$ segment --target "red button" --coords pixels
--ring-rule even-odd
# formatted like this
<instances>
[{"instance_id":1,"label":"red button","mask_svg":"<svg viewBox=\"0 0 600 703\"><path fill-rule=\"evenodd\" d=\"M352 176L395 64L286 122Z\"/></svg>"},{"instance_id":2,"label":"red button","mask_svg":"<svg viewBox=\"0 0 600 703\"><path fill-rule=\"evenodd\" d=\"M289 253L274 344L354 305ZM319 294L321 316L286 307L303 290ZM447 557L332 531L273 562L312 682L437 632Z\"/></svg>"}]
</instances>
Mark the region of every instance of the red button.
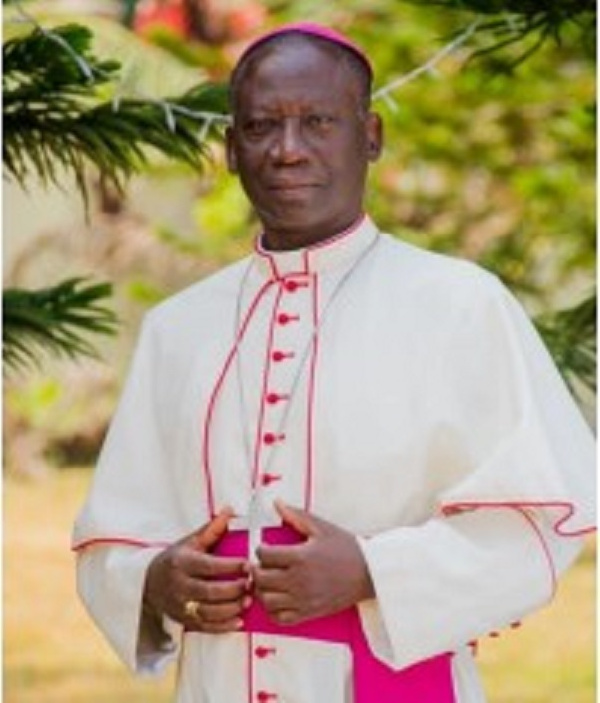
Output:
<instances>
[{"instance_id":1,"label":"red button","mask_svg":"<svg viewBox=\"0 0 600 703\"><path fill-rule=\"evenodd\" d=\"M290 322L294 321L298 321L300 319L299 315L293 314L284 313L280 313L277 317L277 322L281 325L286 325Z\"/></svg>"},{"instance_id":2,"label":"red button","mask_svg":"<svg viewBox=\"0 0 600 703\"><path fill-rule=\"evenodd\" d=\"M272 360L275 362L280 362L284 360L284 359L291 358L294 356L294 352L285 352L281 351L277 350L279 351L274 351L272 354Z\"/></svg>"},{"instance_id":3,"label":"red button","mask_svg":"<svg viewBox=\"0 0 600 703\"><path fill-rule=\"evenodd\" d=\"M271 432L263 434L263 440L265 444L271 445L275 443L276 441L280 441L284 439L286 435L282 434L277 435Z\"/></svg>"},{"instance_id":4,"label":"red button","mask_svg":"<svg viewBox=\"0 0 600 703\"><path fill-rule=\"evenodd\" d=\"M289 398L289 395L285 394L281 394L271 392L271 393L267 394L266 399L267 403L272 404L272 405Z\"/></svg>"},{"instance_id":5,"label":"red button","mask_svg":"<svg viewBox=\"0 0 600 703\"><path fill-rule=\"evenodd\" d=\"M267 473L262 476L261 480L263 485L267 486L274 482L281 480L281 475L277 475Z\"/></svg>"},{"instance_id":6,"label":"red button","mask_svg":"<svg viewBox=\"0 0 600 703\"><path fill-rule=\"evenodd\" d=\"M275 654L275 647L270 647L260 646L255 649L255 656L259 658L263 659L270 655Z\"/></svg>"},{"instance_id":7,"label":"red button","mask_svg":"<svg viewBox=\"0 0 600 703\"><path fill-rule=\"evenodd\" d=\"M285 289L289 292L294 292L298 289L299 285L297 282L293 281L290 280L285 283Z\"/></svg>"},{"instance_id":8,"label":"red button","mask_svg":"<svg viewBox=\"0 0 600 703\"><path fill-rule=\"evenodd\" d=\"M278 697L276 693L270 693L266 691L259 691L257 694L257 701L260 703L267 703L270 701L276 701Z\"/></svg>"}]
</instances>

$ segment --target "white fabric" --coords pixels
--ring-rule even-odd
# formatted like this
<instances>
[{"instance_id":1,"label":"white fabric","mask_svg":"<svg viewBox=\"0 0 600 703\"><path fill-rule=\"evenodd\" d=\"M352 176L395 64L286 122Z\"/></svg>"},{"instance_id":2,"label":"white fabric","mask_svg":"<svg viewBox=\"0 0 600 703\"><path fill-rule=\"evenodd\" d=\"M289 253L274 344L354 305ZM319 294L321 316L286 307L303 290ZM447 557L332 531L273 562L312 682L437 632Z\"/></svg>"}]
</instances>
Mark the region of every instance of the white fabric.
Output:
<instances>
[{"instance_id":1,"label":"white fabric","mask_svg":"<svg viewBox=\"0 0 600 703\"><path fill-rule=\"evenodd\" d=\"M364 626L375 653L398 668L445 651L457 651L453 661L458 703L479 703L484 700L467 643L518 620L553 596L556 575L571 563L593 521L594 448L591 434L520 306L493 276L469 263L425 252L380 233L367 217L358 227L310 250L272 254L260 251L164 302L147 315L124 392L101 456L90 495L75 525L80 593L90 612L124 662L137 671L157 671L173 657L182 635L174 622L153 642L139 616L144 570L157 549L204 524L213 510L229 504L242 516L247 513L253 475L270 474L273 481L261 490L265 524L276 522L271 504L277 496L356 533L372 575L378 598L360 606ZM274 691L287 703L351 703L348 653L345 646L237 633L225 636L185 635L181 655L178 703L247 703L249 694ZM259 643L275 652L261 660L252 654ZM247 322L236 354L231 354L240 324ZM280 435L273 445L263 441L266 434ZM283 360L273 361L273 352L284 352ZM323 320L313 339L316 318ZM285 397L270 403L274 393Z\"/></svg>"}]
</instances>

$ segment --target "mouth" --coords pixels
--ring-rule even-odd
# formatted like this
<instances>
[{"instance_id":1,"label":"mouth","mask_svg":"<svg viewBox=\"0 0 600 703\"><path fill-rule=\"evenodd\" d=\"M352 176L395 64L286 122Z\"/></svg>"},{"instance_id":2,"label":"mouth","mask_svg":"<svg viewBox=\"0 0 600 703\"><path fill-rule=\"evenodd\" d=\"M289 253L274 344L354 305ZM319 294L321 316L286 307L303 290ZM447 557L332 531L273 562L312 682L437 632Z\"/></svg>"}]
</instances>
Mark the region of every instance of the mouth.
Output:
<instances>
[{"instance_id":1,"label":"mouth","mask_svg":"<svg viewBox=\"0 0 600 703\"><path fill-rule=\"evenodd\" d=\"M286 204L290 206L294 205L304 207L314 198L314 195L318 188L315 184L307 183L277 183L269 186L269 191L273 200L278 201L282 204Z\"/></svg>"},{"instance_id":2,"label":"mouth","mask_svg":"<svg viewBox=\"0 0 600 703\"><path fill-rule=\"evenodd\" d=\"M277 182L269 185L268 189L272 191L284 192L303 191L301 190L313 189L318 187L318 185L314 183L290 182Z\"/></svg>"}]
</instances>

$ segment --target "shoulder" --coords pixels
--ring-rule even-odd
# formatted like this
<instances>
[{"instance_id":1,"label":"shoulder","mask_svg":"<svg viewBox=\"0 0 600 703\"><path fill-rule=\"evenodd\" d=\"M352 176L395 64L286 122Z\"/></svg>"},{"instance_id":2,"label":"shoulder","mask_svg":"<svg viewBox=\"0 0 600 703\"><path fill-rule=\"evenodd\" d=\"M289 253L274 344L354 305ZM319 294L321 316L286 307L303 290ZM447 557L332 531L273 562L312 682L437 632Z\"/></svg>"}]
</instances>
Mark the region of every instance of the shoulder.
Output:
<instances>
[{"instance_id":1,"label":"shoulder","mask_svg":"<svg viewBox=\"0 0 600 703\"><path fill-rule=\"evenodd\" d=\"M248 265L249 258L245 258L218 271L165 299L146 313L144 325L164 333L180 327L201 326L211 323L215 315L220 315L227 307L235 305L235 299L241 280Z\"/></svg>"},{"instance_id":2,"label":"shoulder","mask_svg":"<svg viewBox=\"0 0 600 703\"><path fill-rule=\"evenodd\" d=\"M401 240L387 233L382 233L378 264L382 271L382 277L387 281L390 288L398 290L399 295L414 296L413 301L437 301L445 307L467 303L472 306L498 299L510 294L502 283L494 273L469 260L430 251Z\"/></svg>"},{"instance_id":3,"label":"shoulder","mask_svg":"<svg viewBox=\"0 0 600 703\"><path fill-rule=\"evenodd\" d=\"M393 238L389 235L383 235L383 245L380 258L386 268L385 298L388 310L410 308L410 315L417 320L419 330L429 329L440 335L447 335L464 350L483 346L488 350L480 358L500 349L511 347L513 351L526 346L531 349L541 349L545 347L525 306L497 275L474 262L456 257L432 252Z\"/></svg>"}]
</instances>

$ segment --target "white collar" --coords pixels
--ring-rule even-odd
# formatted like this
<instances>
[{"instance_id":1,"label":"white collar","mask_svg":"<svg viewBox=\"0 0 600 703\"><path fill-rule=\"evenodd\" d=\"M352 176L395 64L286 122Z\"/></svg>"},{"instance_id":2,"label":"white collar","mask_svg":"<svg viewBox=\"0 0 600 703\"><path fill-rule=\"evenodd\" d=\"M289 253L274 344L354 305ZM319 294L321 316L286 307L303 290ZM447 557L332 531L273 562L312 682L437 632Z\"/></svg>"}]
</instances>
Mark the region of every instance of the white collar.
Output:
<instances>
[{"instance_id":1,"label":"white collar","mask_svg":"<svg viewBox=\"0 0 600 703\"><path fill-rule=\"evenodd\" d=\"M287 251L275 251L264 249L259 235L255 242L255 248L254 259L260 271L267 276L279 279L292 275L307 275L333 269L343 265L355 259L366 249L370 246L379 233L377 228L369 216L365 214L357 221L347 229L325 240L305 248Z\"/></svg>"}]
</instances>

